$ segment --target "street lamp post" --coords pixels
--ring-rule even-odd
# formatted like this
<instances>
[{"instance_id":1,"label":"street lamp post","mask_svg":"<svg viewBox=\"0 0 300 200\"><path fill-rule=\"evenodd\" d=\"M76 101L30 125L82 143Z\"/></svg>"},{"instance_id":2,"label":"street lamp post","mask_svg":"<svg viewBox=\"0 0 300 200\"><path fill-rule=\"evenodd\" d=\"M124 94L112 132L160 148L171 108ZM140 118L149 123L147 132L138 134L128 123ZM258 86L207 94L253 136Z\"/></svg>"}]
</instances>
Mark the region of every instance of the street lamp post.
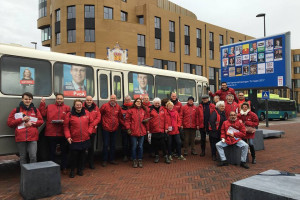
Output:
<instances>
[{"instance_id":1,"label":"street lamp post","mask_svg":"<svg viewBox=\"0 0 300 200\"><path fill-rule=\"evenodd\" d=\"M35 45L35 49L37 49L37 42L32 42L30 43Z\"/></svg>"},{"instance_id":2,"label":"street lamp post","mask_svg":"<svg viewBox=\"0 0 300 200\"><path fill-rule=\"evenodd\" d=\"M266 37L266 32L265 19L265 15L267 14L263 13L259 13L261 14L257 14L256 17L263 17L264 19L264 37Z\"/></svg>"}]
</instances>

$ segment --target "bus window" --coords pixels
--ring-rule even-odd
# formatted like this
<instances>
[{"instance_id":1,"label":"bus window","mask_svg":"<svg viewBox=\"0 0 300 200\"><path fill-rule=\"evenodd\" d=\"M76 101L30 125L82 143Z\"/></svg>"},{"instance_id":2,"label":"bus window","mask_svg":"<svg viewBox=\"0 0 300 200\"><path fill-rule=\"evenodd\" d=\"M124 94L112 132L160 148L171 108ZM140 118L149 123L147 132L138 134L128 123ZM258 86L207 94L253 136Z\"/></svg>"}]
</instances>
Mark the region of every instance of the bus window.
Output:
<instances>
[{"instance_id":1,"label":"bus window","mask_svg":"<svg viewBox=\"0 0 300 200\"><path fill-rule=\"evenodd\" d=\"M134 98L134 99L144 95L148 95L151 101L153 99L154 95L154 79L152 75L146 74L129 72L128 75L128 92L130 96Z\"/></svg>"},{"instance_id":2,"label":"bus window","mask_svg":"<svg viewBox=\"0 0 300 200\"><path fill-rule=\"evenodd\" d=\"M1 89L2 93L10 95L21 95L25 92L29 92L36 96L50 96L52 92L51 70L51 63L45 60L41 60L25 58L21 57L9 56L2 56L0 64L1 72Z\"/></svg>"},{"instance_id":3,"label":"bus window","mask_svg":"<svg viewBox=\"0 0 300 200\"><path fill-rule=\"evenodd\" d=\"M202 93L202 85L198 85L198 93L199 103L201 101Z\"/></svg>"},{"instance_id":4,"label":"bus window","mask_svg":"<svg viewBox=\"0 0 300 200\"><path fill-rule=\"evenodd\" d=\"M176 92L176 79L172 77L158 76L156 76L155 79L155 91L156 97L158 97L162 99L166 98L170 98L170 96L172 92Z\"/></svg>"},{"instance_id":5,"label":"bus window","mask_svg":"<svg viewBox=\"0 0 300 200\"><path fill-rule=\"evenodd\" d=\"M122 98L121 91L121 80L120 76L114 76L114 94L115 94L117 99L121 99Z\"/></svg>"},{"instance_id":6,"label":"bus window","mask_svg":"<svg viewBox=\"0 0 300 200\"><path fill-rule=\"evenodd\" d=\"M90 67L84 66L65 63L58 63L58 62L54 64L54 91L58 93L63 93L65 97L79 97L94 96L94 90L93 69Z\"/></svg>"},{"instance_id":7,"label":"bus window","mask_svg":"<svg viewBox=\"0 0 300 200\"><path fill-rule=\"evenodd\" d=\"M178 97L181 102L187 102L188 98L189 97L191 96L195 98L195 101L197 101L196 90L196 84L194 80L183 79L179 78L177 82L178 82Z\"/></svg>"},{"instance_id":8,"label":"bus window","mask_svg":"<svg viewBox=\"0 0 300 200\"><path fill-rule=\"evenodd\" d=\"M207 86L208 85L204 84L203 89L203 95L205 94L209 94L207 92Z\"/></svg>"},{"instance_id":9,"label":"bus window","mask_svg":"<svg viewBox=\"0 0 300 200\"><path fill-rule=\"evenodd\" d=\"M101 74L100 77L100 98L103 99L108 99L108 76L105 74Z\"/></svg>"}]
</instances>

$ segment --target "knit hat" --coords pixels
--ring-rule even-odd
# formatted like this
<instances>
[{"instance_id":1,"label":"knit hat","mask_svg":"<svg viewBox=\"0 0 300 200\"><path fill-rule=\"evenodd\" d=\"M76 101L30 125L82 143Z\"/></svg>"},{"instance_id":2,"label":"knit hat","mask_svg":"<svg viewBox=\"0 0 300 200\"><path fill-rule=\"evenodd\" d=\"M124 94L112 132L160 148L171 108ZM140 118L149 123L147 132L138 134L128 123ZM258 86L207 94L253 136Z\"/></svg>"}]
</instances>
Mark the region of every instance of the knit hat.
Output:
<instances>
[{"instance_id":1,"label":"knit hat","mask_svg":"<svg viewBox=\"0 0 300 200\"><path fill-rule=\"evenodd\" d=\"M189 98L188 96L188 101L191 100L195 101L194 100L194 99L191 95Z\"/></svg>"},{"instance_id":2,"label":"knit hat","mask_svg":"<svg viewBox=\"0 0 300 200\"><path fill-rule=\"evenodd\" d=\"M202 97L200 98L205 99L209 98L209 96L205 94L206 95L202 95Z\"/></svg>"}]
</instances>

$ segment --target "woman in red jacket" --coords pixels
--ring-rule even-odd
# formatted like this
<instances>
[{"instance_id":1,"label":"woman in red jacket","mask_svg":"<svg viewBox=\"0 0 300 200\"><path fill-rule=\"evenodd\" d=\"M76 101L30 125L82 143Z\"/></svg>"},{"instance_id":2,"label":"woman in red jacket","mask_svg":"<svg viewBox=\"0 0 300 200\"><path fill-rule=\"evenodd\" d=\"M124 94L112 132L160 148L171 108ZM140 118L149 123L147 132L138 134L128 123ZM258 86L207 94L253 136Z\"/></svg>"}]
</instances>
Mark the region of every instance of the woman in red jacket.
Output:
<instances>
[{"instance_id":1,"label":"woman in red jacket","mask_svg":"<svg viewBox=\"0 0 300 200\"><path fill-rule=\"evenodd\" d=\"M174 105L170 100L166 105L167 110L166 115L168 127L168 146L169 160L172 160L172 156L173 142L174 140L176 144L173 146L175 146L177 155L179 160L187 160L182 156L181 151L181 140L179 132L179 130L181 126L181 120L178 112L175 110Z\"/></svg>"},{"instance_id":2,"label":"woman in red jacket","mask_svg":"<svg viewBox=\"0 0 300 200\"><path fill-rule=\"evenodd\" d=\"M7 125L12 128L15 128L15 140L19 151L20 157L20 164L27 164L27 152L29 155L30 163L36 162L37 142L39 133L37 128L43 124L43 120L41 115L39 111L34 106L32 102L33 96L30 92L25 92L22 96L22 100L17 108L13 109L10 114L8 118Z\"/></svg>"},{"instance_id":3,"label":"woman in red jacket","mask_svg":"<svg viewBox=\"0 0 300 200\"><path fill-rule=\"evenodd\" d=\"M254 147L253 140L255 136L255 129L258 125L259 124L259 120L256 114L250 110L250 106L248 102L244 102L241 106L241 110L237 117L240 121L241 122L246 126L246 131L247 129L247 127L252 127L253 131L251 132L247 131L245 136L244 139L249 140L249 145L252 158L252 164L256 164L256 160L255 151Z\"/></svg>"},{"instance_id":4,"label":"woman in red jacket","mask_svg":"<svg viewBox=\"0 0 300 200\"><path fill-rule=\"evenodd\" d=\"M147 127L147 122L148 120L145 106L142 104L142 100L138 97L133 103L133 104L126 114L125 124L128 131L128 134L131 135L131 139L132 149L131 155L133 160L133 168L137 168L138 167L142 168L143 166L142 162L143 154L143 147L144 137L147 133L148 125Z\"/></svg>"},{"instance_id":5,"label":"woman in red jacket","mask_svg":"<svg viewBox=\"0 0 300 200\"><path fill-rule=\"evenodd\" d=\"M77 168L77 173L79 176L83 176L83 168L85 151L91 146L90 139L90 135L93 131L93 124L91 121L90 114L83 109L83 104L82 100L76 99L73 105L72 110L66 117L64 121L64 133L66 138L70 145L71 154L70 161L71 165L70 178L74 178L75 174L74 173L76 163L78 163Z\"/></svg>"}]
</instances>

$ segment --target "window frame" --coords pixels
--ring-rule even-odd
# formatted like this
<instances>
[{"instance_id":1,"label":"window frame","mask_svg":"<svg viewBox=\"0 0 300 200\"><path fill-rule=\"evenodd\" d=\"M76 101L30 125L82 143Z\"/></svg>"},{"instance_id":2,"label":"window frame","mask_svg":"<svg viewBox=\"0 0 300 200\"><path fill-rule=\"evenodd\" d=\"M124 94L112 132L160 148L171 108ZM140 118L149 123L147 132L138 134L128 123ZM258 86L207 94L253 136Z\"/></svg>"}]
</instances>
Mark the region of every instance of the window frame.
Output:
<instances>
[{"instance_id":1,"label":"window frame","mask_svg":"<svg viewBox=\"0 0 300 200\"><path fill-rule=\"evenodd\" d=\"M111 7L104 6L103 19L112 20L114 19L113 14L113 8ZM104 17L107 15L105 14L108 14L108 18ZM107 9L108 13L106 13L106 11ZM111 18L110 19L110 14L111 14ZM111 13L110 12L111 10Z\"/></svg>"},{"instance_id":2,"label":"window frame","mask_svg":"<svg viewBox=\"0 0 300 200\"><path fill-rule=\"evenodd\" d=\"M87 18L93 19L91 18L95 18L95 5L84 5L84 18L89 19ZM93 7L93 13L91 16L91 9L89 8ZM86 10L88 7L89 11Z\"/></svg>"},{"instance_id":3,"label":"window frame","mask_svg":"<svg viewBox=\"0 0 300 200\"><path fill-rule=\"evenodd\" d=\"M76 6L74 5L70 5L72 6L67 6L67 19L76 19Z\"/></svg>"},{"instance_id":4,"label":"window frame","mask_svg":"<svg viewBox=\"0 0 300 200\"><path fill-rule=\"evenodd\" d=\"M197 100L197 85L195 80L191 79L182 78L178 78L177 80L177 84L178 98L181 102L186 102L188 101L181 100L180 97L181 96L179 92L179 81L184 80L189 81L194 83L194 94L196 95L190 95L190 94L186 96L194 96L195 100L193 101L196 102ZM186 84L187 83L183 84L186 85ZM185 89L187 88L186 86Z\"/></svg>"}]
</instances>

